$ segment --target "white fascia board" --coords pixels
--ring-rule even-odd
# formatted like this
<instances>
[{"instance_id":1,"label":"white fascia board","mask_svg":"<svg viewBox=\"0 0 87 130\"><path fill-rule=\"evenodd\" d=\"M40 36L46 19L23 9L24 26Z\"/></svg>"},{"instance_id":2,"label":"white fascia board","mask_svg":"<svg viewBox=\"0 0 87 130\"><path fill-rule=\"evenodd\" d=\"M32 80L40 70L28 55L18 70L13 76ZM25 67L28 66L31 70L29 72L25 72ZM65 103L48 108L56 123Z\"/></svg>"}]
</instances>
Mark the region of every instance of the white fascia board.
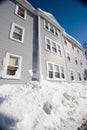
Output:
<instances>
[{"instance_id":1,"label":"white fascia board","mask_svg":"<svg viewBox=\"0 0 87 130\"><path fill-rule=\"evenodd\" d=\"M34 14L35 14L35 8L26 0L16 0L16 2L23 6L25 8L30 11Z\"/></svg>"},{"instance_id":2,"label":"white fascia board","mask_svg":"<svg viewBox=\"0 0 87 130\"><path fill-rule=\"evenodd\" d=\"M51 14L47 12L48 13L46 14L47 13L43 13L46 11L44 11L39 8L37 8L36 11L36 13L44 18L49 22L54 25L54 26L58 28L62 31L64 31L64 28L61 27L59 23L55 20L51 20L53 19L51 18L47 15L48 14L52 15L53 14Z\"/></svg>"},{"instance_id":3,"label":"white fascia board","mask_svg":"<svg viewBox=\"0 0 87 130\"><path fill-rule=\"evenodd\" d=\"M75 45L83 51L85 52L84 48L82 46L77 40L67 33L65 32L63 32L63 35L69 40L73 42L74 42Z\"/></svg>"}]
</instances>

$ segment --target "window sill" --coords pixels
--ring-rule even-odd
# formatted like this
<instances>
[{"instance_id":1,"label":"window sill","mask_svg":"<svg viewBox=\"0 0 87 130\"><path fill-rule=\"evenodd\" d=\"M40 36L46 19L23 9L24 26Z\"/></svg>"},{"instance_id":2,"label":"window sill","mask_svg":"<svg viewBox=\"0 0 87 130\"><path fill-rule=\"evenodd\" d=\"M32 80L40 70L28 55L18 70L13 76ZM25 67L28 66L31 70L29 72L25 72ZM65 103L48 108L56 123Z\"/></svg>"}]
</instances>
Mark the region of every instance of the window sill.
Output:
<instances>
[{"instance_id":1,"label":"window sill","mask_svg":"<svg viewBox=\"0 0 87 130\"><path fill-rule=\"evenodd\" d=\"M24 43L24 41L22 41L15 39L11 37L8 38L10 39L17 42L22 43Z\"/></svg>"},{"instance_id":2,"label":"window sill","mask_svg":"<svg viewBox=\"0 0 87 130\"><path fill-rule=\"evenodd\" d=\"M66 81L66 79L61 78L57 79L55 78L51 79L47 77L47 80L52 81Z\"/></svg>"},{"instance_id":3,"label":"window sill","mask_svg":"<svg viewBox=\"0 0 87 130\"><path fill-rule=\"evenodd\" d=\"M47 49L44 49L48 52L62 57L64 55L59 55L59 54L54 52Z\"/></svg>"},{"instance_id":4,"label":"window sill","mask_svg":"<svg viewBox=\"0 0 87 130\"><path fill-rule=\"evenodd\" d=\"M25 22L26 18L24 16L24 18L19 15L15 13L15 15L24 20Z\"/></svg>"},{"instance_id":5,"label":"window sill","mask_svg":"<svg viewBox=\"0 0 87 130\"><path fill-rule=\"evenodd\" d=\"M18 76L14 76L4 75L0 77L3 79L9 79L20 80L21 78L21 76L17 77Z\"/></svg>"},{"instance_id":6,"label":"window sill","mask_svg":"<svg viewBox=\"0 0 87 130\"><path fill-rule=\"evenodd\" d=\"M49 32L51 34L57 38L59 39L60 37L56 35L49 30L44 27L43 27L45 31Z\"/></svg>"}]
</instances>

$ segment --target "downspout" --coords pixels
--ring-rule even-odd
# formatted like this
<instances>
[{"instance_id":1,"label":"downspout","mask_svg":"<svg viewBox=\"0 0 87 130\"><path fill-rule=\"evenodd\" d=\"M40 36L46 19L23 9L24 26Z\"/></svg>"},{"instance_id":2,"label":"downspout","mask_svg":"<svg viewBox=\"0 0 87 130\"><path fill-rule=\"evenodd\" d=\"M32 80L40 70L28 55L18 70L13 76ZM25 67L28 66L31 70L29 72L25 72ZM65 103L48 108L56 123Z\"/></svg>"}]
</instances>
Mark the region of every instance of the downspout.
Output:
<instances>
[{"instance_id":1,"label":"downspout","mask_svg":"<svg viewBox=\"0 0 87 130\"><path fill-rule=\"evenodd\" d=\"M65 64L66 69L67 81L70 82L69 78L68 69L67 63L65 50L64 47L63 40L62 35L63 37L63 32L61 32L61 38L63 50L64 54Z\"/></svg>"},{"instance_id":2,"label":"downspout","mask_svg":"<svg viewBox=\"0 0 87 130\"><path fill-rule=\"evenodd\" d=\"M38 80L40 83L41 79L41 40L40 33L41 35L40 31L41 27L40 29L40 16L38 14Z\"/></svg>"}]
</instances>

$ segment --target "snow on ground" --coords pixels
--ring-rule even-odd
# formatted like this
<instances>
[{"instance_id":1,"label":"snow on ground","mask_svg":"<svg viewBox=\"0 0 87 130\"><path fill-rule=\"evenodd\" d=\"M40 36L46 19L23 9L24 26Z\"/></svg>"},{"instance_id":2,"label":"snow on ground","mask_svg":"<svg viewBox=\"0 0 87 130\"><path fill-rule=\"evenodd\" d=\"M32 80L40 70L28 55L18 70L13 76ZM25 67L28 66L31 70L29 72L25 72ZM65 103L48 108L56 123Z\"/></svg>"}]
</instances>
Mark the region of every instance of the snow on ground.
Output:
<instances>
[{"instance_id":1,"label":"snow on ground","mask_svg":"<svg viewBox=\"0 0 87 130\"><path fill-rule=\"evenodd\" d=\"M0 128L2 128L2 130L77 130L78 127L80 127L85 118L86 120L87 118L87 85L84 85L76 83L51 83L47 81L42 81L41 83L34 81L33 81L26 84L12 85L9 84L0 86Z\"/></svg>"}]
</instances>

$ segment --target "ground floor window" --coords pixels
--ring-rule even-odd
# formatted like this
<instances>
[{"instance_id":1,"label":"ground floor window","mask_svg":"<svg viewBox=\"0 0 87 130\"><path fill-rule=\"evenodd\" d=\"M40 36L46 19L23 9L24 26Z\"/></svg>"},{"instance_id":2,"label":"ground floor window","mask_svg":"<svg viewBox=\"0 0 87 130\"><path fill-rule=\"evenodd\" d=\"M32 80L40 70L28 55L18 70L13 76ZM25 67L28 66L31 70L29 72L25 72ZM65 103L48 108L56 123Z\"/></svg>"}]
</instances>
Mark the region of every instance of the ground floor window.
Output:
<instances>
[{"instance_id":1,"label":"ground floor window","mask_svg":"<svg viewBox=\"0 0 87 130\"><path fill-rule=\"evenodd\" d=\"M53 78L53 65L50 63L48 63L48 74L49 78Z\"/></svg>"},{"instance_id":2,"label":"ground floor window","mask_svg":"<svg viewBox=\"0 0 87 130\"><path fill-rule=\"evenodd\" d=\"M70 70L70 77L73 82L74 79L74 75L73 70Z\"/></svg>"},{"instance_id":3,"label":"ground floor window","mask_svg":"<svg viewBox=\"0 0 87 130\"><path fill-rule=\"evenodd\" d=\"M12 78L19 79L21 74L21 65L22 57L20 56L9 53L8 52L4 58L3 66L2 73L2 78Z\"/></svg>"},{"instance_id":4,"label":"ground floor window","mask_svg":"<svg viewBox=\"0 0 87 130\"><path fill-rule=\"evenodd\" d=\"M53 80L58 79L64 79L65 77L64 71L64 67L62 66L60 66L54 63L47 63L47 77L50 79L55 79Z\"/></svg>"},{"instance_id":5,"label":"ground floor window","mask_svg":"<svg viewBox=\"0 0 87 130\"><path fill-rule=\"evenodd\" d=\"M80 81L82 80L81 77L81 75L78 71L78 77Z\"/></svg>"}]
</instances>

